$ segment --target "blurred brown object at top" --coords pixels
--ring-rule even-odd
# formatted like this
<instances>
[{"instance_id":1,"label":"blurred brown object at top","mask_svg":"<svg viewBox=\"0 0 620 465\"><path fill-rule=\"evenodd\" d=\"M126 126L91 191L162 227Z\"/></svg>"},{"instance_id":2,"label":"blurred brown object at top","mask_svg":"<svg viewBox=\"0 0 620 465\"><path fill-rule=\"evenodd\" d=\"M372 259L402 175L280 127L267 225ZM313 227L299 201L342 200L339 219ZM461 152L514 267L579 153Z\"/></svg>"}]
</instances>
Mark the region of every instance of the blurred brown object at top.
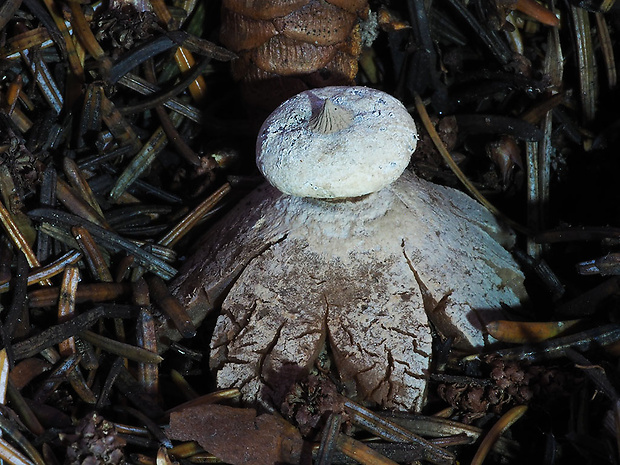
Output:
<instances>
[{"instance_id":1,"label":"blurred brown object at top","mask_svg":"<svg viewBox=\"0 0 620 465\"><path fill-rule=\"evenodd\" d=\"M270 111L287 98L309 88L352 84L358 69L357 61L361 51L360 19L368 17L368 0L222 0L222 25L220 35L221 42L240 57L232 62L233 79L241 82L244 100L252 107Z\"/></svg>"}]
</instances>

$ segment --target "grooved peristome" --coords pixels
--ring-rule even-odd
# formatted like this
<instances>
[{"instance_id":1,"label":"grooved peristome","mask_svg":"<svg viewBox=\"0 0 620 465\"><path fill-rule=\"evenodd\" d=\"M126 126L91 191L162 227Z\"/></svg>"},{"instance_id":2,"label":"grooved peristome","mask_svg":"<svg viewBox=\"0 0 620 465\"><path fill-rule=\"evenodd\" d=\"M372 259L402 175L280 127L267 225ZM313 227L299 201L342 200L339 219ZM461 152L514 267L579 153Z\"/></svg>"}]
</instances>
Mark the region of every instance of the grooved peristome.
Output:
<instances>
[{"instance_id":1,"label":"grooved peristome","mask_svg":"<svg viewBox=\"0 0 620 465\"><path fill-rule=\"evenodd\" d=\"M324 100L324 101L319 112L309 119L309 127L311 131L323 134L329 134L340 131L349 127L352 123L353 117L351 111L336 105L328 98Z\"/></svg>"}]
</instances>

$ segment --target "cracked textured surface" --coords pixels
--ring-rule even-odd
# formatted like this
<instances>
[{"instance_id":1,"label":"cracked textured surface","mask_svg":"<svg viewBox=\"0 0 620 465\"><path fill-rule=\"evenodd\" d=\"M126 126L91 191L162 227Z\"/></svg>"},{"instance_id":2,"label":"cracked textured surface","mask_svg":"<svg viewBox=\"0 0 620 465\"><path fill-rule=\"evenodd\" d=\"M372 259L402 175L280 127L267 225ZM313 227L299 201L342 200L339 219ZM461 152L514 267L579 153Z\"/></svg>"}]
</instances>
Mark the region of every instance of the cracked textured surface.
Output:
<instances>
[{"instance_id":1,"label":"cracked textured surface","mask_svg":"<svg viewBox=\"0 0 620 465\"><path fill-rule=\"evenodd\" d=\"M502 230L492 215L463 193L426 182L408 173L387 188L356 201L330 202L286 196L268 185L255 190L205 237L203 248L189 260L171 288L197 322L222 303L211 345L211 366L216 370L219 387L238 387L247 401L278 402L291 385L308 372L323 346L327 343L342 382L356 389L358 398L388 408L417 410L423 405L431 354L431 336L428 320L462 347L482 346L490 342L484 330L484 322L505 317L501 306L518 306L525 297L523 277L512 257L501 244ZM160 328L161 337L179 338L169 326Z\"/></svg>"}]
</instances>

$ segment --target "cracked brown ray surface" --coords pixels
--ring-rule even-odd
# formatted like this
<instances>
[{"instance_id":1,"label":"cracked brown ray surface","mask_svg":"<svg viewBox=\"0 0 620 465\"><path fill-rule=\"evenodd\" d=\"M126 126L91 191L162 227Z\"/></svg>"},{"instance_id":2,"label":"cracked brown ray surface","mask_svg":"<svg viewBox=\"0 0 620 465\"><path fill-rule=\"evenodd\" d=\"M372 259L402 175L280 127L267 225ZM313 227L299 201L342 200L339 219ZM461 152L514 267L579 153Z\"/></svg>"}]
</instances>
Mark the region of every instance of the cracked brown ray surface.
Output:
<instances>
[{"instance_id":1,"label":"cracked brown ray surface","mask_svg":"<svg viewBox=\"0 0 620 465\"><path fill-rule=\"evenodd\" d=\"M248 402L278 402L291 385L306 374L326 343L336 365L336 372L345 385L353 386L358 398L387 408L419 409L423 404L431 353L431 336L428 320L463 347L480 346L488 343L483 322L504 317L501 305L518 306L525 295L522 285L523 277L512 257L500 244L502 230L494 218L472 199L452 189L439 187L407 174L388 188L356 201L332 202L288 197L267 186L254 192L204 238L207 245L189 261L172 288L198 320L224 299L211 344L211 366L216 370L219 387L238 387ZM169 328L165 334L175 336Z\"/></svg>"},{"instance_id":2,"label":"cracked brown ray surface","mask_svg":"<svg viewBox=\"0 0 620 465\"><path fill-rule=\"evenodd\" d=\"M367 255L356 250L356 243L362 239L353 235L342 246L349 250L343 256L330 258L301 239L289 237L250 262L224 303L212 343L212 367L216 369L218 385L239 387L246 398L264 401L279 400L295 381L308 372L319 353L327 336L339 374L344 382L354 382L360 397L388 407L421 406L431 349L431 338L417 285L410 271L403 268L404 263L386 255L381 261L373 262ZM290 259L278 260L285 256Z\"/></svg>"}]
</instances>

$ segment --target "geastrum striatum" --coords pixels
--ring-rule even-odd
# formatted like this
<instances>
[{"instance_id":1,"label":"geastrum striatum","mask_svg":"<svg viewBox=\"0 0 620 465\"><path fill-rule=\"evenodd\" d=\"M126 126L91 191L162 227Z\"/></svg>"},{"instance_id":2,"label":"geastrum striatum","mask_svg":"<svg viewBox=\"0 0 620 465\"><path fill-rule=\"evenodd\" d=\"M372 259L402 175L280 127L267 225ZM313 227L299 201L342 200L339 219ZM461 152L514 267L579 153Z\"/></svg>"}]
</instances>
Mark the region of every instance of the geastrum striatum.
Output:
<instances>
[{"instance_id":1,"label":"geastrum striatum","mask_svg":"<svg viewBox=\"0 0 620 465\"><path fill-rule=\"evenodd\" d=\"M309 371L320 352L326 348L334 362L337 375L356 392L357 398L387 408L418 410L424 402L431 352L431 321L436 329L462 347L479 347L491 342L485 332L485 322L505 317L501 308L519 306L525 297L522 272L498 238L510 238L490 213L463 193L418 179L413 173L404 172L418 139L414 121L401 103L386 93L363 87L331 87L305 91L282 104L264 123L257 141L257 164L271 185L260 186L211 229L199 251L187 262L173 285L173 293L182 301L196 323L221 304L221 310L211 342L211 364L220 387L238 387L247 402L279 402L290 386ZM175 338L173 330L164 328L161 332Z\"/></svg>"}]
</instances>

